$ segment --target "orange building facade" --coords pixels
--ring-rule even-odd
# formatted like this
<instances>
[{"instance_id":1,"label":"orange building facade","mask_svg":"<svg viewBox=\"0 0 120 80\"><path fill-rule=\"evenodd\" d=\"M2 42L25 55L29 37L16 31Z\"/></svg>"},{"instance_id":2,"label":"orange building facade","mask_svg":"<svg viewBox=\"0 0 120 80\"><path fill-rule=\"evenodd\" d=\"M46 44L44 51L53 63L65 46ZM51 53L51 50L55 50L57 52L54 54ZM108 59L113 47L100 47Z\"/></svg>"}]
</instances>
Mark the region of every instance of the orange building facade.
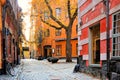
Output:
<instances>
[{"instance_id":1,"label":"orange building facade","mask_svg":"<svg viewBox=\"0 0 120 80\"><path fill-rule=\"evenodd\" d=\"M39 45L38 46L38 55L41 56L45 57L46 58L50 56L62 58L65 58L66 56L66 33L64 29L63 28L59 30L56 29L49 26L44 23L40 22L40 24L39 24L42 29L42 34L41 32L42 37L43 38L39 40L41 40ZM51 2L50 5L52 8L54 16L58 18L61 22L62 20L62 23L67 24L68 22L68 17L66 13L67 13L67 12L66 8L68 7L61 3L65 3L65 0L60 0L60 3L59 0L58 1L58 3L57 1L55 5L54 3L56 2L52 1L51 0L52 4ZM71 39L72 53L72 57L77 57L77 48L78 44L76 43L78 43L77 36L77 18L76 18L73 25L72 30ZM44 14L44 19L47 19L45 20L49 19L48 14L46 11ZM70 2L72 3L70 4L75 4L76 2L76 0L74 0ZM56 26L56 23L54 21L50 21L51 24L55 24ZM39 19L38 21L40 21ZM38 22L37 23L38 25Z\"/></svg>"}]
</instances>

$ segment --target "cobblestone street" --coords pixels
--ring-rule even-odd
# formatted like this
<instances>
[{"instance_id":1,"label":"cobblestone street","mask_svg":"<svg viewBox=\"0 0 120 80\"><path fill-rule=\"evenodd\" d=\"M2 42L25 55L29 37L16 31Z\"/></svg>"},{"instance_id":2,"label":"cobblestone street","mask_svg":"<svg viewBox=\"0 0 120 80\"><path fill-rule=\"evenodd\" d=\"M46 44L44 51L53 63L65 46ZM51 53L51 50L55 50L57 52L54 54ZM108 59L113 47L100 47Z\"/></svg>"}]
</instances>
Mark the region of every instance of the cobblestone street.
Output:
<instances>
[{"instance_id":1,"label":"cobblestone street","mask_svg":"<svg viewBox=\"0 0 120 80\"><path fill-rule=\"evenodd\" d=\"M21 65L16 67L15 70L16 74L17 75L13 77L6 75L0 75L0 80L99 80L97 79L96 79L91 76L89 76L83 73L73 73L74 66L76 65L76 61L74 60L73 59L73 63L66 63L64 59L59 60L58 63L54 63L54 64L51 63L46 60L42 60L40 61L33 59L24 59L22 60L21 61Z\"/></svg>"},{"instance_id":2,"label":"cobblestone street","mask_svg":"<svg viewBox=\"0 0 120 80\"><path fill-rule=\"evenodd\" d=\"M59 60L58 63L53 64L47 61L48 60L37 61L39 60L34 60L30 59L32 60L22 60L22 61L24 65L23 64L23 69L21 75L19 76L19 80L98 80L96 79L95 79L92 77L86 75L82 73L73 73L74 65L75 67L76 62L70 63L65 63L65 60Z\"/></svg>"}]
</instances>

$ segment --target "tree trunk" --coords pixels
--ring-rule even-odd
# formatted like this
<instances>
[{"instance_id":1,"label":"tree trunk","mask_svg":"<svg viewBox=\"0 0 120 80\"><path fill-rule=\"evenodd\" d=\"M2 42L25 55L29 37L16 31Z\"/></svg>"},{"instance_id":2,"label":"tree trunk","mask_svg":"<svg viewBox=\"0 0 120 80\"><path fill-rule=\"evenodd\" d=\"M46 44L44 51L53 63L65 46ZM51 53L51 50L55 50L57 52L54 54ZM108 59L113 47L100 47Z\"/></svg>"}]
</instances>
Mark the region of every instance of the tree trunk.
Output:
<instances>
[{"instance_id":1,"label":"tree trunk","mask_svg":"<svg viewBox=\"0 0 120 80\"><path fill-rule=\"evenodd\" d=\"M66 62L72 62L72 57L71 56L72 52L70 51L72 51L71 44L71 38L72 28L68 28L66 31Z\"/></svg>"}]
</instances>

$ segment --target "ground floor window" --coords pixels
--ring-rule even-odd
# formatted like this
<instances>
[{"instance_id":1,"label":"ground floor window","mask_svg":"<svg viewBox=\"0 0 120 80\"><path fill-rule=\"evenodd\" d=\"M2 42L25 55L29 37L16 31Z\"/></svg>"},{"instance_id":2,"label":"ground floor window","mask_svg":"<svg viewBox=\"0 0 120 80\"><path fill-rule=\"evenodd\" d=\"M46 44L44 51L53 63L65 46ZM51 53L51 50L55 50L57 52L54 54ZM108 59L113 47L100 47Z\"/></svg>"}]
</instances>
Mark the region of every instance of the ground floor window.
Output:
<instances>
[{"instance_id":1,"label":"ground floor window","mask_svg":"<svg viewBox=\"0 0 120 80\"><path fill-rule=\"evenodd\" d=\"M62 52L62 45L56 45L56 54L57 56L61 56Z\"/></svg>"},{"instance_id":2,"label":"ground floor window","mask_svg":"<svg viewBox=\"0 0 120 80\"><path fill-rule=\"evenodd\" d=\"M90 28L90 44L89 48L91 48L90 50L90 54L91 58L90 56L91 60L91 64L99 64L100 62L100 25L98 25L100 24L96 25Z\"/></svg>"},{"instance_id":3,"label":"ground floor window","mask_svg":"<svg viewBox=\"0 0 120 80\"><path fill-rule=\"evenodd\" d=\"M113 15L113 39L112 37L113 43L113 56L118 57L120 57L120 12Z\"/></svg>"}]
</instances>

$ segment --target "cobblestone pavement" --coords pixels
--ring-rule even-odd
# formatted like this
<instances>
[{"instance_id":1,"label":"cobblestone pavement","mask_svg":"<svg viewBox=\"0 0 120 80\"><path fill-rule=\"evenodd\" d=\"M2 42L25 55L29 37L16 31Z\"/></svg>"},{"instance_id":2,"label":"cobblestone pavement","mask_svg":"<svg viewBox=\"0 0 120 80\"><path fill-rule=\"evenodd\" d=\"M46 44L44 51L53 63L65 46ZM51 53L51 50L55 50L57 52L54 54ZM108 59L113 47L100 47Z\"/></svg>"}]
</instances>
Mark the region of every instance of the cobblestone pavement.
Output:
<instances>
[{"instance_id":1,"label":"cobblestone pavement","mask_svg":"<svg viewBox=\"0 0 120 80\"><path fill-rule=\"evenodd\" d=\"M23 64L23 69L21 74L18 79L19 80L99 80L97 79L96 79L90 76L86 75L82 73L73 73L74 65L75 67L76 62L70 63L66 63L65 60L59 60L58 63L54 63L54 64L51 63L46 60L41 60L41 61L30 59L32 60L28 59L29 60L25 59L27 60L22 60L22 61L24 65Z\"/></svg>"},{"instance_id":2,"label":"cobblestone pavement","mask_svg":"<svg viewBox=\"0 0 120 80\"><path fill-rule=\"evenodd\" d=\"M22 64L15 66L17 67L14 67L15 76L7 75L0 75L0 80L18 80L18 76L20 75L22 69L22 65L24 64L20 63Z\"/></svg>"},{"instance_id":3,"label":"cobblestone pavement","mask_svg":"<svg viewBox=\"0 0 120 80\"><path fill-rule=\"evenodd\" d=\"M74 60L73 59L73 63L66 63L64 59L60 59L58 62L53 64L49 62L46 60L40 60L42 61L38 60L40 61L33 59L24 59L22 60L21 61L21 65L16 67L15 68L16 76L12 77L7 75L0 75L0 80L99 80L97 79L96 79L83 73L73 73L74 66L76 65L76 61Z\"/></svg>"}]
</instances>

